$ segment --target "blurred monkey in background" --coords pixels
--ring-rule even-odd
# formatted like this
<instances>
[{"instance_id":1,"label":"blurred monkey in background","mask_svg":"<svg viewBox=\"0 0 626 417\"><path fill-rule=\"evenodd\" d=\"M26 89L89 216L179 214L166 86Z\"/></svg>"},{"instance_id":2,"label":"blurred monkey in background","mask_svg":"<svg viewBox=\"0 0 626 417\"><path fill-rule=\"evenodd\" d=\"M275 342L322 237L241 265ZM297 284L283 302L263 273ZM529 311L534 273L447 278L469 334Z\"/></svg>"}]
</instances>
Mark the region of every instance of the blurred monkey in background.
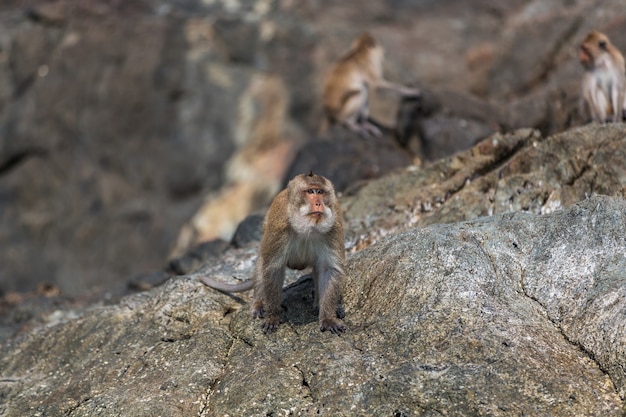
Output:
<instances>
[{"instance_id":1,"label":"blurred monkey in background","mask_svg":"<svg viewBox=\"0 0 626 417\"><path fill-rule=\"evenodd\" d=\"M352 131L362 136L381 136L381 129L369 117L368 88L375 88L390 89L404 96L416 97L421 94L418 89L391 83L383 78L384 49L369 33L363 33L356 40L349 51L335 64L326 77L323 90L323 105L326 118L329 124L340 124Z\"/></svg>"},{"instance_id":2,"label":"blurred monkey in background","mask_svg":"<svg viewBox=\"0 0 626 417\"><path fill-rule=\"evenodd\" d=\"M620 122L624 117L624 110L626 95L626 73L624 58L620 51L615 47L604 33L594 30L587 34L579 49L579 60L585 69L585 73L582 82L582 95L593 121L598 123L611 122Z\"/></svg>"}]
</instances>

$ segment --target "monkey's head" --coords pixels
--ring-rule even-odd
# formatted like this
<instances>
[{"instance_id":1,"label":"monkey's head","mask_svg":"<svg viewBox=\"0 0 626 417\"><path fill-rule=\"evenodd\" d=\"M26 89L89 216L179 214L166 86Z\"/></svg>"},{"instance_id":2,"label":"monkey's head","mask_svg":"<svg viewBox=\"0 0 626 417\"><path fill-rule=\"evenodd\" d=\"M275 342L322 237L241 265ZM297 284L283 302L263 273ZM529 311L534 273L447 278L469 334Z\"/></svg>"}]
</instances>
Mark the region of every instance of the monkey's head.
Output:
<instances>
[{"instance_id":1,"label":"monkey's head","mask_svg":"<svg viewBox=\"0 0 626 417\"><path fill-rule=\"evenodd\" d=\"M371 49L377 47L378 45L374 37L369 33L367 32L363 32L354 42L353 47L359 49L361 48L366 49Z\"/></svg>"},{"instance_id":2,"label":"monkey's head","mask_svg":"<svg viewBox=\"0 0 626 417\"><path fill-rule=\"evenodd\" d=\"M372 59L378 60L382 59L384 55L384 51L382 47L370 33L364 32L353 42L352 49L354 55L362 57L368 57Z\"/></svg>"},{"instance_id":3,"label":"monkey's head","mask_svg":"<svg viewBox=\"0 0 626 417\"><path fill-rule=\"evenodd\" d=\"M315 231L322 233L328 232L332 227L336 219L336 214L338 209L338 205L333 185L327 178L310 172L309 174L298 175L289 182L288 187L288 200L290 203L290 221L293 227L300 231L304 230L308 232Z\"/></svg>"},{"instance_id":4,"label":"monkey's head","mask_svg":"<svg viewBox=\"0 0 626 417\"><path fill-rule=\"evenodd\" d=\"M610 53L611 48L613 47L608 37L604 33L594 30L589 32L579 47L579 59L584 68L589 69L593 69L597 63L596 60L603 54Z\"/></svg>"}]
</instances>

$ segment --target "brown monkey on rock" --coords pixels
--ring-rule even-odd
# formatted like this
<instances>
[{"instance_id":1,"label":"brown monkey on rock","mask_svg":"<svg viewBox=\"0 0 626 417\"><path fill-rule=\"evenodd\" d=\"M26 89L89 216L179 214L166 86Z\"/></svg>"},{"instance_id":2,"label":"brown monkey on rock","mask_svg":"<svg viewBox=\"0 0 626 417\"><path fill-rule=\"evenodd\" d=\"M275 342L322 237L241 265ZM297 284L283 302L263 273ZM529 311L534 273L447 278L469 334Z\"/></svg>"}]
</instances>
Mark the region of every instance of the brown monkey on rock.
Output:
<instances>
[{"instance_id":1,"label":"brown monkey on rock","mask_svg":"<svg viewBox=\"0 0 626 417\"><path fill-rule=\"evenodd\" d=\"M598 123L611 122L620 122L624 117L624 110L626 98L626 87L625 62L623 56L604 33L594 30L587 35L581 44L579 50L579 60L585 69L585 73L582 83L582 95L587 106L593 121Z\"/></svg>"},{"instance_id":2,"label":"brown monkey on rock","mask_svg":"<svg viewBox=\"0 0 626 417\"><path fill-rule=\"evenodd\" d=\"M328 74L325 80L323 94L323 105L327 120L331 124L340 124L362 136L381 136L382 133L377 124L372 122L369 115L368 88L379 88L392 90L404 96L419 97L421 92L415 88L403 86L387 81L383 76L384 49L369 33L363 33L355 41L351 49L341 58L337 62Z\"/></svg>"},{"instance_id":3,"label":"brown monkey on rock","mask_svg":"<svg viewBox=\"0 0 626 417\"><path fill-rule=\"evenodd\" d=\"M275 197L265 218L263 235L260 247L260 253L254 270L253 279L239 284L225 284L206 277L199 278L207 286L225 292L242 292L254 288L253 317L263 319L262 329L265 333L276 331L280 323L282 290L286 267L299 270L311 266L315 292L315 306L319 308L319 323L321 332L326 330L339 335L347 329L340 320L345 316L341 302L341 295L344 279L345 243L341 210L332 183L322 176L311 173L298 175L289 182L288 186Z\"/></svg>"}]
</instances>

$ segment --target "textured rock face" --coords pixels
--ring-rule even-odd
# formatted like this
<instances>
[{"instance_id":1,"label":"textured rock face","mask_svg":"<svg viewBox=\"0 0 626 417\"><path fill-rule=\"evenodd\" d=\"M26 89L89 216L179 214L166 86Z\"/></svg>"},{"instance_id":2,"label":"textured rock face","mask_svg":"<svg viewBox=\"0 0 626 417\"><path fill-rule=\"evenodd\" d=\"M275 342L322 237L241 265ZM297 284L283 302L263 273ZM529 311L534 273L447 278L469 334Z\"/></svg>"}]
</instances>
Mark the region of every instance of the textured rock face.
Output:
<instances>
[{"instance_id":1,"label":"textured rock face","mask_svg":"<svg viewBox=\"0 0 626 417\"><path fill-rule=\"evenodd\" d=\"M346 229L350 247L359 249L394 231L400 231L413 226L462 221L504 212L527 211L534 213L548 213L582 200L595 193L626 197L626 165L624 161L626 145L626 126L622 124L611 125L591 125L546 137L535 130L525 129L504 135L494 135L467 151L438 161L422 169L411 167L367 184L355 192L354 197L344 198L345 217L349 225Z\"/></svg>"},{"instance_id":2,"label":"textured rock face","mask_svg":"<svg viewBox=\"0 0 626 417\"><path fill-rule=\"evenodd\" d=\"M626 202L621 198L594 197L550 215L511 213L460 223L416 228L394 235L348 258L346 300L348 333L341 337L319 332L312 306L311 285L306 281L295 283L285 291L286 321L276 334L266 336L238 299L207 289L193 277L181 277L147 293L130 296L117 305L57 316L59 322L3 344L0 362L0 411L6 416L68 414L80 416L113 415L261 415L286 413L292 415L520 415L622 415L626 389L626 333L623 325L626 309ZM234 251L203 272L213 276L250 275L256 251L247 249Z\"/></svg>"},{"instance_id":3,"label":"textured rock face","mask_svg":"<svg viewBox=\"0 0 626 417\"><path fill-rule=\"evenodd\" d=\"M298 99L287 96L283 80L295 69L303 76L301 86L310 98L310 52L314 44L304 25L268 18L272 36L260 38L261 20L269 10L251 8L253 1L230 12L222 4L208 5L193 1L173 6L167 3L140 1L124 2L59 0L0 5L0 246L12 248L0 254L2 291L29 290L42 280L59 287L63 293L74 295L90 290L111 290L134 275L159 268L164 263L180 229L210 192L218 190L230 177L227 170L231 158L270 129L256 123L259 118L275 123L279 132L292 123L284 120L285 104ZM290 159L281 152L271 164L275 175L258 175L264 188L277 189ZM291 41L303 52L296 65L280 68L281 57L272 54L284 54ZM261 99L254 94L270 70L278 81L263 91ZM297 145L297 135L288 132L273 142L283 139ZM264 60L272 63L269 68L256 65ZM253 21L245 26L243 15ZM269 192L257 189L253 196Z\"/></svg>"}]
</instances>

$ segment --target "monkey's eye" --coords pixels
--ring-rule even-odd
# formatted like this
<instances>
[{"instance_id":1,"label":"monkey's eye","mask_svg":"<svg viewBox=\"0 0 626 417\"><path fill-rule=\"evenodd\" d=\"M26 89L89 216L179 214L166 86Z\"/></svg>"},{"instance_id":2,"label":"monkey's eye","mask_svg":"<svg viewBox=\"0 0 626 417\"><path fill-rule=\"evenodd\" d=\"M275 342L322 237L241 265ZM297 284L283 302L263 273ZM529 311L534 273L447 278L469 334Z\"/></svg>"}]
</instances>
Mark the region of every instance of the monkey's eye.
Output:
<instances>
[{"instance_id":1,"label":"monkey's eye","mask_svg":"<svg viewBox=\"0 0 626 417\"><path fill-rule=\"evenodd\" d=\"M601 49L606 50L607 46L607 45L606 41L602 40L601 42L600 40L598 44Z\"/></svg>"},{"instance_id":2,"label":"monkey's eye","mask_svg":"<svg viewBox=\"0 0 626 417\"><path fill-rule=\"evenodd\" d=\"M305 191L309 194L315 194L316 190L314 189L308 189Z\"/></svg>"}]
</instances>

